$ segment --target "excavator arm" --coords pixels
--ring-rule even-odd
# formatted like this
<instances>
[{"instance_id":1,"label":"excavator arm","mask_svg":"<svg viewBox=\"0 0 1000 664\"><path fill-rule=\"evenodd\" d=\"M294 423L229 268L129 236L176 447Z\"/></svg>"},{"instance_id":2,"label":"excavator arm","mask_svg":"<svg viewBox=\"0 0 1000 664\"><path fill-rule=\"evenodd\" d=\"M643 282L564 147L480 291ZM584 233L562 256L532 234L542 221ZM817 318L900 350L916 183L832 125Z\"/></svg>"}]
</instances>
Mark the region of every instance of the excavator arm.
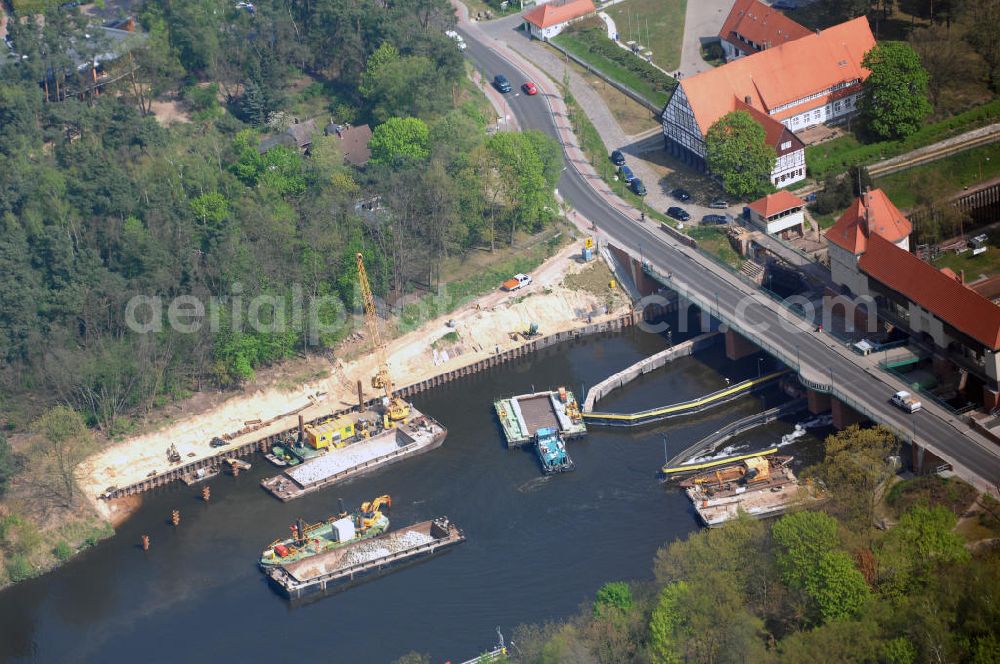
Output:
<instances>
[{"instance_id":1,"label":"excavator arm","mask_svg":"<svg viewBox=\"0 0 1000 664\"><path fill-rule=\"evenodd\" d=\"M391 421L400 421L405 419L409 416L410 410L409 405L402 399L393 395L394 390L391 376L389 371L385 345L381 338L378 328L378 319L376 305L364 265L362 253L358 252L356 256L358 275L364 305L367 326L372 339L373 347L378 364L376 372L372 379L372 387L383 390L387 407L386 414Z\"/></svg>"}]
</instances>

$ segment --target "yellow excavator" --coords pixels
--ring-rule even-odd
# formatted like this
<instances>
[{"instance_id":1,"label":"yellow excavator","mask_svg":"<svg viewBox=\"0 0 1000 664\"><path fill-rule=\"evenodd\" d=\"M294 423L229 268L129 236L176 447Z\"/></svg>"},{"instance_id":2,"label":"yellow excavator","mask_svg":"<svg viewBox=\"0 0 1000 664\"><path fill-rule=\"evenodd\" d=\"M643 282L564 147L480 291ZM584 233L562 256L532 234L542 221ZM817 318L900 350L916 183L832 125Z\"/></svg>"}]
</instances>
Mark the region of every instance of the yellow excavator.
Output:
<instances>
[{"instance_id":1,"label":"yellow excavator","mask_svg":"<svg viewBox=\"0 0 1000 664\"><path fill-rule=\"evenodd\" d=\"M391 509L391 497L388 495L382 495L373 500L362 503L360 512L358 515L358 522L356 525L362 530L370 528L382 519L381 507Z\"/></svg>"},{"instance_id":2,"label":"yellow excavator","mask_svg":"<svg viewBox=\"0 0 1000 664\"><path fill-rule=\"evenodd\" d=\"M371 380L373 388L384 390L384 403L383 424L387 428L407 419L410 414L410 405L400 397L393 395L393 384L388 368L385 345L378 331L378 317L374 297L367 276L362 254L358 252L356 256L359 281L363 298L367 325L371 336L378 363L378 370Z\"/></svg>"}]
</instances>

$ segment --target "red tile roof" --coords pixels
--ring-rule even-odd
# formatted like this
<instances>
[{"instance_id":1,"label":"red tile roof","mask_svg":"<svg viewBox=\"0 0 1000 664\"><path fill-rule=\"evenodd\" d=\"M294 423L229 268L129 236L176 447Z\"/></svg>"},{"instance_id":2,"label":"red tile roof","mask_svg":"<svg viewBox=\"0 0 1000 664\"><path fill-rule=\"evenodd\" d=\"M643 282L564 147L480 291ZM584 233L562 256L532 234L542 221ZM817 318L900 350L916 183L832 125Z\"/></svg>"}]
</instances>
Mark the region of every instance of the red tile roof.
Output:
<instances>
[{"instance_id":1,"label":"red tile roof","mask_svg":"<svg viewBox=\"0 0 1000 664\"><path fill-rule=\"evenodd\" d=\"M867 249L859 261L859 267L872 278L909 299L958 330L993 350L1000 350L1000 307L912 254L877 234L873 234L868 240Z\"/></svg>"},{"instance_id":2,"label":"red tile roof","mask_svg":"<svg viewBox=\"0 0 1000 664\"><path fill-rule=\"evenodd\" d=\"M736 0L718 35L744 53L749 54L759 50L769 48L809 35L811 31L788 17L757 0ZM756 49L738 38L737 34L757 45Z\"/></svg>"},{"instance_id":3,"label":"red tile roof","mask_svg":"<svg viewBox=\"0 0 1000 664\"><path fill-rule=\"evenodd\" d=\"M551 0L550 2L537 6L524 14L522 18L540 28L545 28L560 24L586 15L595 12L596 8L592 0Z\"/></svg>"},{"instance_id":4,"label":"red tile roof","mask_svg":"<svg viewBox=\"0 0 1000 664\"><path fill-rule=\"evenodd\" d=\"M864 55L876 44L866 17L855 19L737 60L679 81L703 136L716 120L734 109L734 100L742 100L770 115L773 109L810 96L821 94L836 85L866 79L869 72L860 65ZM827 97L842 96L851 91L850 87L773 114L775 118L791 116L824 104Z\"/></svg>"},{"instance_id":5,"label":"red tile roof","mask_svg":"<svg viewBox=\"0 0 1000 664\"><path fill-rule=\"evenodd\" d=\"M765 143L775 148L776 153L780 156L805 147L804 143L782 123L741 100L735 100L734 105L734 110L740 110L748 112L765 130ZM791 142L792 146L788 150L783 150L779 147L785 142Z\"/></svg>"},{"instance_id":6,"label":"red tile roof","mask_svg":"<svg viewBox=\"0 0 1000 664\"><path fill-rule=\"evenodd\" d=\"M866 192L865 196L857 198L826 233L827 240L857 255L864 252L866 248L866 240L873 231L895 244L912 233L912 224L879 188Z\"/></svg>"},{"instance_id":7,"label":"red tile roof","mask_svg":"<svg viewBox=\"0 0 1000 664\"><path fill-rule=\"evenodd\" d=\"M749 208L756 212L765 219L794 208L801 208L805 206L805 201L785 190L781 190L775 193L770 194L749 204Z\"/></svg>"}]
</instances>

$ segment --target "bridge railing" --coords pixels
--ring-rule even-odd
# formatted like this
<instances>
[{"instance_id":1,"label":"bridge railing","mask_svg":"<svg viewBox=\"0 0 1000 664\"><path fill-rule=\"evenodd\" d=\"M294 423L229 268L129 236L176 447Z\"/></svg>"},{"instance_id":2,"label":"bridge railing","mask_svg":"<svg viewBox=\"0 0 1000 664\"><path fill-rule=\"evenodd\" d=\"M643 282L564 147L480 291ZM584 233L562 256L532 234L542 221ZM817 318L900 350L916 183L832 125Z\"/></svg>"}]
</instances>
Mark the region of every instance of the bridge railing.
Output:
<instances>
[{"instance_id":1,"label":"bridge railing","mask_svg":"<svg viewBox=\"0 0 1000 664\"><path fill-rule=\"evenodd\" d=\"M790 367L794 367L798 373L800 382L805 386L815 391L829 394L866 418L880 423L881 418L866 405L843 390L835 387L831 369L831 380L827 382L811 379L803 373L797 346L794 353L787 345L775 346L751 330L742 328L734 319L700 295L679 284L669 280L646 262L642 269L662 283L668 284L680 294L726 325ZM895 426L883 423L898 439L916 442L916 431L905 432Z\"/></svg>"}]
</instances>

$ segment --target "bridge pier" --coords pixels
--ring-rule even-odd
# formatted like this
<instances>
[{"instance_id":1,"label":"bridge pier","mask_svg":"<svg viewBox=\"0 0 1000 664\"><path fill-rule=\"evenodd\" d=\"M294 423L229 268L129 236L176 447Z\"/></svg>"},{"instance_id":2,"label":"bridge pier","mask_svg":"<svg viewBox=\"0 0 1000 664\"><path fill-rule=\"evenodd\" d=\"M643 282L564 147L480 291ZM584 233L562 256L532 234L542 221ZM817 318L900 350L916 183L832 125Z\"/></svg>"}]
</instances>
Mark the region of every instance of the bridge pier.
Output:
<instances>
[{"instance_id":1,"label":"bridge pier","mask_svg":"<svg viewBox=\"0 0 1000 664\"><path fill-rule=\"evenodd\" d=\"M732 360L738 360L753 354L760 350L754 343L730 329L725 332L725 346L727 359Z\"/></svg>"},{"instance_id":2,"label":"bridge pier","mask_svg":"<svg viewBox=\"0 0 1000 664\"><path fill-rule=\"evenodd\" d=\"M1000 405L1000 391L994 390L984 385L982 391L983 396L984 408L989 413Z\"/></svg>"},{"instance_id":3,"label":"bridge pier","mask_svg":"<svg viewBox=\"0 0 1000 664\"><path fill-rule=\"evenodd\" d=\"M945 461L914 441L911 445L911 465L914 473L918 475L931 474L935 472L942 466L949 465Z\"/></svg>"},{"instance_id":4,"label":"bridge pier","mask_svg":"<svg viewBox=\"0 0 1000 664\"><path fill-rule=\"evenodd\" d=\"M835 397L829 397L832 417L832 423L834 428L839 431L845 429L850 426L862 422L865 418L859 413Z\"/></svg>"},{"instance_id":5,"label":"bridge pier","mask_svg":"<svg viewBox=\"0 0 1000 664\"><path fill-rule=\"evenodd\" d=\"M810 389L807 389L807 399L808 409L811 414L817 415L825 412L831 410L831 398L829 394Z\"/></svg>"}]
</instances>

